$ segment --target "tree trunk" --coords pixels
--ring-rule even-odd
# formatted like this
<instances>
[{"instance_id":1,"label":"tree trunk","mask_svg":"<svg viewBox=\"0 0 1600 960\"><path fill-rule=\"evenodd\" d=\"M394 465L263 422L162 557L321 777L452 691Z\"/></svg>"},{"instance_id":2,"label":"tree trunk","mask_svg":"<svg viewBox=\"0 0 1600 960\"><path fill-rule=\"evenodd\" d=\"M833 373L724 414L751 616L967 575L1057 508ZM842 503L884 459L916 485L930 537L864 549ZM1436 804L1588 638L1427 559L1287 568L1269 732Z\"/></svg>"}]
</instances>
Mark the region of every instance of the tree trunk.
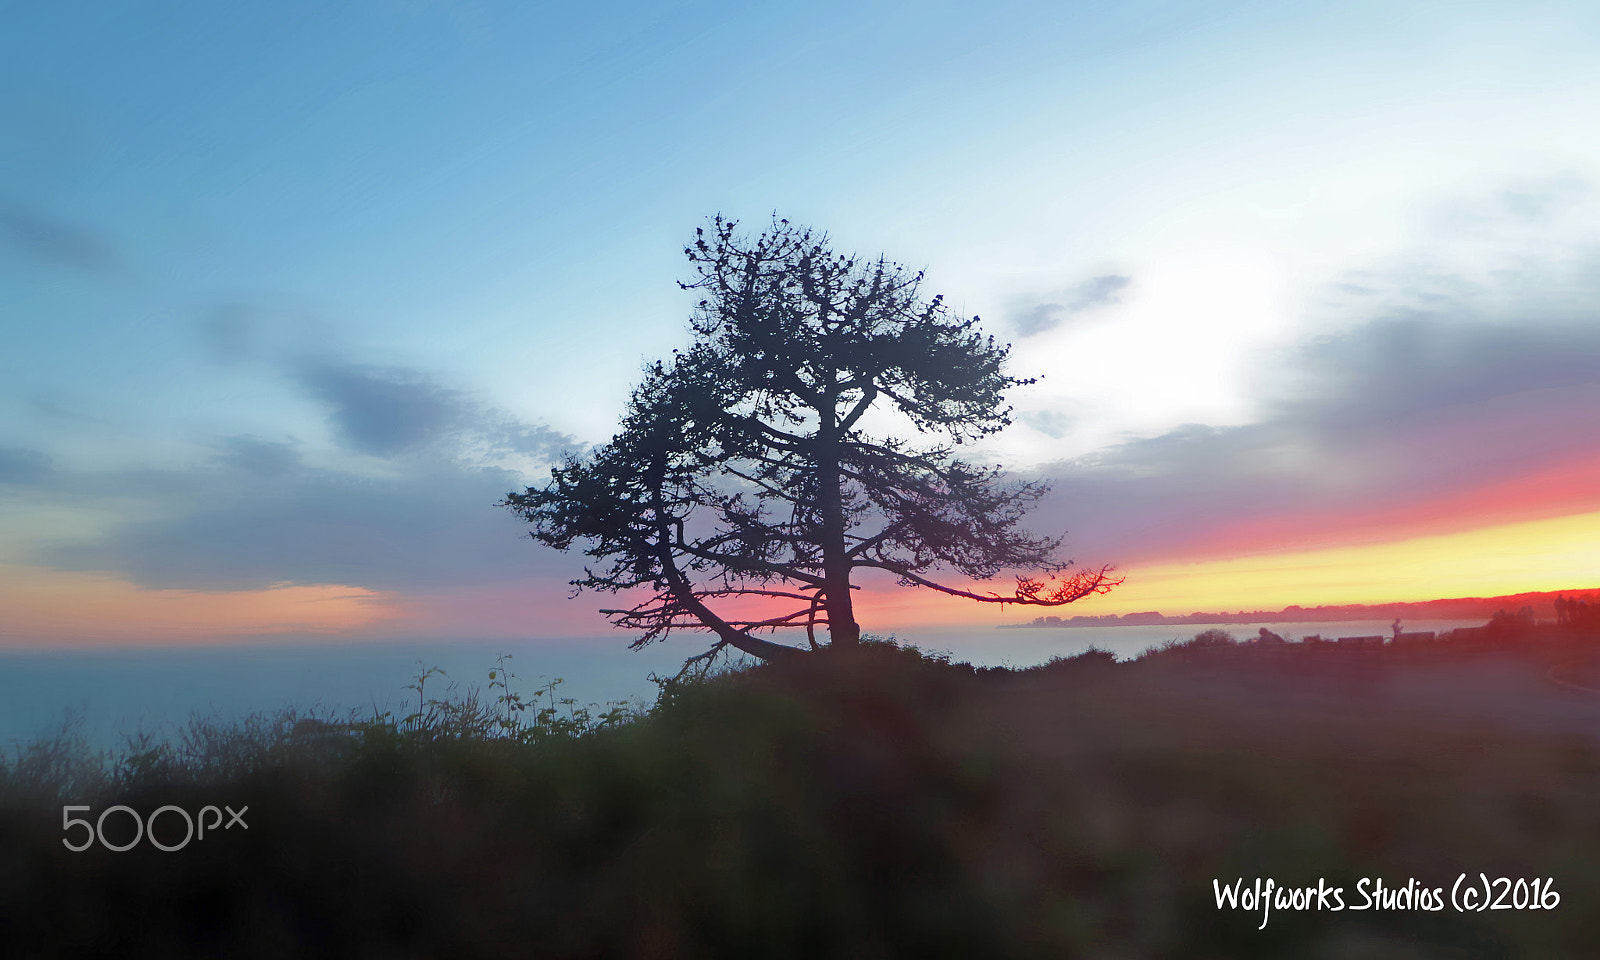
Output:
<instances>
[{"instance_id":1,"label":"tree trunk","mask_svg":"<svg viewBox=\"0 0 1600 960\"><path fill-rule=\"evenodd\" d=\"M851 565L847 550L838 452L840 433L835 411L830 407L821 411L822 421L818 436L818 455L817 459L819 510L822 527L821 543L824 569L823 605L827 614L831 644L836 647L852 647L859 643L860 628L854 618L850 579Z\"/></svg>"}]
</instances>

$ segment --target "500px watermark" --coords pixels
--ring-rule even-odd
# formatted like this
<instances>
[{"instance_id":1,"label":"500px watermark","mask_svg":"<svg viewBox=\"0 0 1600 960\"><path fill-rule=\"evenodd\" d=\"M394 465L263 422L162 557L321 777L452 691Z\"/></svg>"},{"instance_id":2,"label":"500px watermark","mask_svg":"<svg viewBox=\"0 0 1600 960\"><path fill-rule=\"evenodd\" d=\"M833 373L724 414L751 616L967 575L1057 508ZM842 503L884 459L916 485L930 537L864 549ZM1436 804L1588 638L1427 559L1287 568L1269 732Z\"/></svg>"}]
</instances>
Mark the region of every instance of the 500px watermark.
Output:
<instances>
[{"instance_id":1,"label":"500px watermark","mask_svg":"<svg viewBox=\"0 0 1600 960\"><path fill-rule=\"evenodd\" d=\"M1360 878L1355 887L1355 895L1346 902L1346 887L1330 885L1320 877L1316 886L1299 887L1279 884L1272 878L1257 878L1249 885L1240 877L1230 885L1214 878L1213 889L1217 909L1233 909L1262 915L1258 929L1264 929L1273 910L1284 911L1443 911L1448 906L1461 913L1489 910L1549 910L1560 905L1561 895L1553 888L1553 878L1492 878L1480 872L1475 882L1464 872L1456 878L1447 898L1444 887L1429 888L1412 878L1403 886L1387 886L1382 878Z\"/></svg>"},{"instance_id":2,"label":"500px watermark","mask_svg":"<svg viewBox=\"0 0 1600 960\"><path fill-rule=\"evenodd\" d=\"M98 841L105 849L115 852L124 852L135 847L145 838L160 851L175 852L182 849L195 839L204 840L208 829L214 833L219 827L225 830L238 826L248 830L244 815L250 807L244 806L237 811L230 807L203 806L195 817L178 805L163 805L144 818L129 806L119 804L105 808L94 821L71 816L76 811L92 811L90 805L70 805L62 807L63 831L68 832L80 826L86 834L83 840L75 845L69 837L62 837L63 846L74 852L84 852ZM108 817L120 813L132 821L134 829L133 839L117 845L106 838L104 829ZM174 816L182 819L186 831L181 842L165 844L155 836L155 824L165 813L170 821ZM223 810L228 814L228 821L223 825ZM208 813L213 820L207 823Z\"/></svg>"}]
</instances>

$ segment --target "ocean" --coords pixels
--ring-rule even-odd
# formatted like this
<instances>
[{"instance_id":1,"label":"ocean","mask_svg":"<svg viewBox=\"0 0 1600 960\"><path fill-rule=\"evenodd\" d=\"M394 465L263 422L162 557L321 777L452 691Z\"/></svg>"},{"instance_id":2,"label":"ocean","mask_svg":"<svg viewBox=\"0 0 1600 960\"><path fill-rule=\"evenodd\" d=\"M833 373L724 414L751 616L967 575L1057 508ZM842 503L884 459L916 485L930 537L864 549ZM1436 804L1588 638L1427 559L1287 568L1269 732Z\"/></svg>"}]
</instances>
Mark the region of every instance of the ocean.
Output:
<instances>
[{"instance_id":1,"label":"ocean","mask_svg":"<svg viewBox=\"0 0 1600 960\"><path fill-rule=\"evenodd\" d=\"M648 676L673 674L685 658L705 648L703 636L687 635L634 652L623 634L536 640L453 640L386 642L253 643L246 645L170 648L0 652L0 747L10 747L59 732L69 720L95 748L119 748L128 737L143 732L160 739L173 737L193 714L231 719L290 706L335 712L414 709L416 693L405 688L424 667L443 669L426 681L427 696L443 695L450 683L487 690L488 674L500 653L510 654L514 690L531 691L543 677L563 679L556 693L582 703L652 702L657 689ZM981 628L886 631L902 641L981 666L1027 667L1098 646L1126 660L1161 642L1189 637L1214 625L1242 640L1255 636L1262 625L1286 637L1388 634L1391 620L1304 623L1135 626L1007 629ZM1480 620L1405 621L1405 630L1436 631L1483 624Z\"/></svg>"}]
</instances>

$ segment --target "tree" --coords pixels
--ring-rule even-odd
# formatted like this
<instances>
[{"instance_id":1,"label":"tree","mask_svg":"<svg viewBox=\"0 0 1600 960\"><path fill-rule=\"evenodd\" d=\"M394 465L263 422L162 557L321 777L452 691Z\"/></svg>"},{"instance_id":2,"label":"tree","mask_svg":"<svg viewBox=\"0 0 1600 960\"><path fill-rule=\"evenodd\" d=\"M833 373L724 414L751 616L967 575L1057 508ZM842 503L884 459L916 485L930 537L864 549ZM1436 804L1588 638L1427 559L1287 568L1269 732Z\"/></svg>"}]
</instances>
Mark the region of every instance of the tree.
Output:
<instances>
[{"instance_id":1,"label":"tree","mask_svg":"<svg viewBox=\"0 0 1600 960\"><path fill-rule=\"evenodd\" d=\"M682 628L710 631L716 638L705 659L728 646L767 660L806 653L756 634L803 627L811 651L820 649L816 628L825 627L833 647L855 645L861 636L852 598L858 571L883 571L906 584L983 602L1057 606L1108 590L1118 582L1107 567L1075 571L1057 556L1060 539L1034 537L1018 527L1028 508L1048 491L1044 483L1005 483L998 467L968 464L951 448L995 433L1011 423L1003 392L1033 382L1001 372L1010 348L978 332L979 319L955 319L938 296L924 302L917 293L923 275L882 259L867 261L830 252L826 236L779 220L752 240L719 215L684 249L698 278L680 287L703 294L691 318L692 346L648 367L610 444L554 468L549 483L509 495L504 504L532 525L532 539L565 552L581 541L594 564L573 584L578 589L649 596L630 608L602 610L617 627L640 630L635 649ZM1038 570L1018 578L1011 593L980 592L933 579L941 570L982 582L1007 570ZM945 442L916 448L900 436L868 435L869 426L934 436Z\"/></svg>"}]
</instances>

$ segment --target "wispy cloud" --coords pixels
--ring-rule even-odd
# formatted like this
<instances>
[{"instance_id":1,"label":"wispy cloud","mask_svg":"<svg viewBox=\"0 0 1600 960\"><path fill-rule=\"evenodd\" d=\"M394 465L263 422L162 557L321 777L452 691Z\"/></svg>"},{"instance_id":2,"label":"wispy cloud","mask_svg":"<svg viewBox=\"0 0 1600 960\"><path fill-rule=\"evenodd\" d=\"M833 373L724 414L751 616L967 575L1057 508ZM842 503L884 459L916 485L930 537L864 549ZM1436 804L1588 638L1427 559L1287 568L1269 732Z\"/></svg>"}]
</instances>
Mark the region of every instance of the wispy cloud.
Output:
<instances>
[{"instance_id":1,"label":"wispy cloud","mask_svg":"<svg viewBox=\"0 0 1600 960\"><path fill-rule=\"evenodd\" d=\"M40 482L50 475L52 468L50 458L41 452L35 450L20 448L0 449L0 484L31 484Z\"/></svg>"},{"instance_id":2,"label":"wispy cloud","mask_svg":"<svg viewBox=\"0 0 1600 960\"><path fill-rule=\"evenodd\" d=\"M82 225L70 222L18 201L0 198L0 248L36 261L53 263L96 273L108 272L117 265L117 257L111 243L98 233Z\"/></svg>"},{"instance_id":3,"label":"wispy cloud","mask_svg":"<svg viewBox=\"0 0 1600 960\"><path fill-rule=\"evenodd\" d=\"M393 457L443 445L446 453L465 447L480 447L488 454L515 454L548 460L577 444L573 438L538 424L531 424L474 400L458 390L443 387L417 371L326 362L303 364L296 377L309 396L325 405L338 438L350 450L379 457Z\"/></svg>"},{"instance_id":4,"label":"wispy cloud","mask_svg":"<svg viewBox=\"0 0 1600 960\"><path fill-rule=\"evenodd\" d=\"M404 591L514 581L541 574L566 578L574 572L521 539L522 527L496 503L526 483L523 474L440 461L382 478L306 467L288 446L234 437L211 462L184 470L56 475L47 488L69 498L112 497L129 506L127 519L112 523L93 538L39 546L32 559L53 569L109 573L143 588L213 591L263 589L278 584L343 584L379 591Z\"/></svg>"},{"instance_id":5,"label":"wispy cloud","mask_svg":"<svg viewBox=\"0 0 1600 960\"><path fill-rule=\"evenodd\" d=\"M265 441L252 436L229 437L219 443L220 450L212 461L227 470L257 477L276 477L294 473L301 465L301 455L293 445L281 442Z\"/></svg>"},{"instance_id":6,"label":"wispy cloud","mask_svg":"<svg viewBox=\"0 0 1600 960\"><path fill-rule=\"evenodd\" d=\"M437 439L462 426L468 407L457 392L444 389L401 371L373 371L347 366L316 365L301 371L299 378L309 395L329 406L330 417L340 439L352 450L377 456L392 456Z\"/></svg>"},{"instance_id":7,"label":"wispy cloud","mask_svg":"<svg viewBox=\"0 0 1600 960\"><path fill-rule=\"evenodd\" d=\"M378 591L408 591L521 580L542 571L566 579L575 572L518 539L523 530L510 514L496 505L507 493L525 486L530 472L576 446L572 438L440 385L418 372L330 363L301 366L294 378L307 395L324 404L341 445L379 461L330 466L326 450L311 457L300 440L242 435L217 440L210 457L184 468L98 472L48 471L48 462L28 450L0 453L0 478L29 483L80 503L115 499L130 506L126 519L112 520L94 537L39 546L33 559L57 570L106 572L145 588L215 591L261 589L280 583L342 584Z\"/></svg>"},{"instance_id":8,"label":"wispy cloud","mask_svg":"<svg viewBox=\"0 0 1600 960\"><path fill-rule=\"evenodd\" d=\"M1019 421L1050 437L1058 439L1067 435L1078 422L1077 418L1057 410L1045 410L1041 411L1026 412L1016 415Z\"/></svg>"},{"instance_id":9,"label":"wispy cloud","mask_svg":"<svg viewBox=\"0 0 1600 960\"><path fill-rule=\"evenodd\" d=\"M1114 304L1120 301L1122 292L1132 283L1131 277L1115 274L1106 274L1093 277L1079 284L1062 296L1049 301L1034 304L1012 322L1019 336L1032 336L1055 328L1072 316L1099 307Z\"/></svg>"}]
</instances>

